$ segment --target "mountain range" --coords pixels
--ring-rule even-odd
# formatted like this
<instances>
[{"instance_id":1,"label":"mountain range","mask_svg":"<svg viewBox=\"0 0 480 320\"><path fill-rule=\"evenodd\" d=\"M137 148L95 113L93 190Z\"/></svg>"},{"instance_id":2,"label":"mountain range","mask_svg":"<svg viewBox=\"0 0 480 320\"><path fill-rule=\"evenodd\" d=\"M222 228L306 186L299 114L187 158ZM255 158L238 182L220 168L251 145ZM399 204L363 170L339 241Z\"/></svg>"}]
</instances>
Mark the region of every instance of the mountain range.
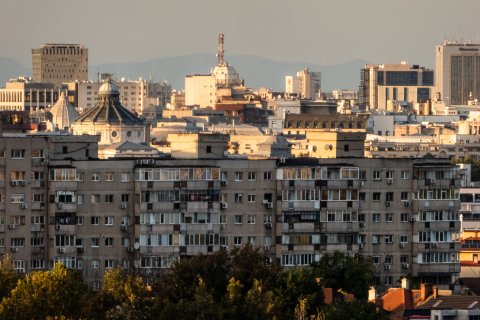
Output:
<instances>
[{"instance_id":1,"label":"mountain range","mask_svg":"<svg viewBox=\"0 0 480 320\"><path fill-rule=\"evenodd\" d=\"M244 80L247 87L257 88L262 86L276 90L285 90L285 75L295 75L297 71L307 68L312 71L322 71L322 91L329 91L335 89L358 89L360 77L360 70L368 61L358 59L335 65L321 65L304 62L283 62L252 55L234 55L227 58L228 63L234 66L237 71ZM156 81L168 81L176 89L183 89L185 75L198 74L208 74L216 64L216 58L213 54L200 53L178 56L164 57L142 62L112 63L89 66L89 79L97 79L97 73L113 73L115 77L124 77L128 79L137 79L141 77L145 79L152 79ZM5 83L8 79L31 74L31 69L24 66L12 59L0 57L0 84Z\"/></svg>"}]
</instances>

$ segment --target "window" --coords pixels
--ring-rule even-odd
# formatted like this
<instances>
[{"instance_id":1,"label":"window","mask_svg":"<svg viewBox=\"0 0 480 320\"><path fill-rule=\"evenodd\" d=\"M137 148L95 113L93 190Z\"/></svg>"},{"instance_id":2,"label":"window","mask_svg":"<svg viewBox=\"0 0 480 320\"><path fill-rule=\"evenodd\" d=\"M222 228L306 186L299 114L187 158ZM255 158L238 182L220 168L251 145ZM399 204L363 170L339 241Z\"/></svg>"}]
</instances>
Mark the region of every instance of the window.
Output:
<instances>
[{"instance_id":1,"label":"window","mask_svg":"<svg viewBox=\"0 0 480 320\"><path fill-rule=\"evenodd\" d=\"M91 179L92 181L96 182L100 181L100 173L96 172L94 172L93 174L92 172Z\"/></svg>"},{"instance_id":2,"label":"window","mask_svg":"<svg viewBox=\"0 0 480 320\"><path fill-rule=\"evenodd\" d=\"M248 219L247 220L248 224L255 224L256 222L256 216L254 215L248 215Z\"/></svg>"},{"instance_id":3,"label":"window","mask_svg":"<svg viewBox=\"0 0 480 320\"><path fill-rule=\"evenodd\" d=\"M394 214L392 213L386 213L385 216L386 216L385 221L388 222L394 222Z\"/></svg>"},{"instance_id":4,"label":"window","mask_svg":"<svg viewBox=\"0 0 480 320\"><path fill-rule=\"evenodd\" d=\"M242 203L243 201L243 194L241 193L236 193L235 196L235 203Z\"/></svg>"},{"instance_id":5,"label":"window","mask_svg":"<svg viewBox=\"0 0 480 320\"><path fill-rule=\"evenodd\" d=\"M220 223L222 224L226 224L227 218L226 220L226 215L220 215Z\"/></svg>"},{"instance_id":6,"label":"window","mask_svg":"<svg viewBox=\"0 0 480 320\"><path fill-rule=\"evenodd\" d=\"M98 216L92 216L91 219L91 225L99 225L99 220L100 220Z\"/></svg>"},{"instance_id":7,"label":"window","mask_svg":"<svg viewBox=\"0 0 480 320\"><path fill-rule=\"evenodd\" d=\"M381 222L381 214L379 213L373 213L372 216L372 222L378 223Z\"/></svg>"},{"instance_id":8,"label":"window","mask_svg":"<svg viewBox=\"0 0 480 320\"><path fill-rule=\"evenodd\" d=\"M247 239L247 243L253 246L257 245L256 244L256 237L254 236L248 236Z\"/></svg>"},{"instance_id":9,"label":"window","mask_svg":"<svg viewBox=\"0 0 480 320\"><path fill-rule=\"evenodd\" d=\"M380 244L381 239L381 235L372 235L372 244Z\"/></svg>"},{"instance_id":10,"label":"window","mask_svg":"<svg viewBox=\"0 0 480 320\"><path fill-rule=\"evenodd\" d=\"M366 217L364 213L359 213L358 216L358 221L361 222L366 222Z\"/></svg>"},{"instance_id":11,"label":"window","mask_svg":"<svg viewBox=\"0 0 480 320\"><path fill-rule=\"evenodd\" d=\"M84 181L84 173L82 172L77 172L76 179L78 181Z\"/></svg>"},{"instance_id":12,"label":"window","mask_svg":"<svg viewBox=\"0 0 480 320\"><path fill-rule=\"evenodd\" d=\"M206 153L212 153L212 146L206 146Z\"/></svg>"},{"instance_id":13,"label":"window","mask_svg":"<svg viewBox=\"0 0 480 320\"><path fill-rule=\"evenodd\" d=\"M130 174L127 172L122 172L121 175L121 181L124 182L129 182L130 180Z\"/></svg>"},{"instance_id":14,"label":"window","mask_svg":"<svg viewBox=\"0 0 480 320\"><path fill-rule=\"evenodd\" d=\"M336 212L334 211L328 211L327 214L327 221L331 222L335 222L336 220Z\"/></svg>"},{"instance_id":15,"label":"window","mask_svg":"<svg viewBox=\"0 0 480 320\"><path fill-rule=\"evenodd\" d=\"M55 238L55 246L59 247L74 246L75 246L75 236L73 235L56 235Z\"/></svg>"},{"instance_id":16,"label":"window","mask_svg":"<svg viewBox=\"0 0 480 320\"><path fill-rule=\"evenodd\" d=\"M25 238L11 238L11 247L23 247L25 243Z\"/></svg>"},{"instance_id":17,"label":"window","mask_svg":"<svg viewBox=\"0 0 480 320\"><path fill-rule=\"evenodd\" d=\"M106 247L112 247L113 245L113 237L106 237L104 242Z\"/></svg>"},{"instance_id":18,"label":"window","mask_svg":"<svg viewBox=\"0 0 480 320\"><path fill-rule=\"evenodd\" d=\"M108 203L113 203L114 197L114 195L112 194L109 194L105 195L105 202Z\"/></svg>"},{"instance_id":19,"label":"window","mask_svg":"<svg viewBox=\"0 0 480 320\"><path fill-rule=\"evenodd\" d=\"M246 197L248 198L248 202L252 203L255 202L256 196L255 194L250 194Z\"/></svg>"},{"instance_id":20,"label":"window","mask_svg":"<svg viewBox=\"0 0 480 320\"><path fill-rule=\"evenodd\" d=\"M380 257L378 256L373 256L372 259L372 263L375 264L379 264L380 262Z\"/></svg>"},{"instance_id":21,"label":"window","mask_svg":"<svg viewBox=\"0 0 480 320\"><path fill-rule=\"evenodd\" d=\"M14 159L23 159L25 156L25 150L23 149L12 149L11 152L11 158Z\"/></svg>"},{"instance_id":22,"label":"window","mask_svg":"<svg viewBox=\"0 0 480 320\"><path fill-rule=\"evenodd\" d=\"M389 235L385 235L385 243L393 243L393 235L391 234L387 234Z\"/></svg>"},{"instance_id":23,"label":"window","mask_svg":"<svg viewBox=\"0 0 480 320\"><path fill-rule=\"evenodd\" d=\"M99 247L99 238L91 238L91 246L94 247Z\"/></svg>"},{"instance_id":24,"label":"window","mask_svg":"<svg viewBox=\"0 0 480 320\"><path fill-rule=\"evenodd\" d=\"M409 171L401 171L400 174L400 179L409 179Z\"/></svg>"},{"instance_id":25,"label":"window","mask_svg":"<svg viewBox=\"0 0 480 320\"><path fill-rule=\"evenodd\" d=\"M249 173L248 171L248 181L256 181L256 172L254 172L250 171Z\"/></svg>"},{"instance_id":26,"label":"window","mask_svg":"<svg viewBox=\"0 0 480 320\"><path fill-rule=\"evenodd\" d=\"M92 259L91 262L91 268L94 269L99 268L99 265L100 263L98 259Z\"/></svg>"},{"instance_id":27,"label":"window","mask_svg":"<svg viewBox=\"0 0 480 320\"><path fill-rule=\"evenodd\" d=\"M109 225L109 226L113 225L114 217L112 216L106 216L105 219L105 225Z\"/></svg>"},{"instance_id":28,"label":"window","mask_svg":"<svg viewBox=\"0 0 480 320\"><path fill-rule=\"evenodd\" d=\"M114 267L114 260L112 259L106 259L104 262L105 267L106 269L110 269Z\"/></svg>"},{"instance_id":29,"label":"window","mask_svg":"<svg viewBox=\"0 0 480 320\"><path fill-rule=\"evenodd\" d=\"M105 181L113 181L114 179L114 173L112 172L107 172L105 175Z\"/></svg>"},{"instance_id":30,"label":"window","mask_svg":"<svg viewBox=\"0 0 480 320\"><path fill-rule=\"evenodd\" d=\"M100 195L98 194L92 194L91 197L91 202L92 204L96 204L100 203Z\"/></svg>"},{"instance_id":31,"label":"window","mask_svg":"<svg viewBox=\"0 0 480 320\"><path fill-rule=\"evenodd\" d=\"M84 204L84 195L82 194L77 194L77 204Z\"/></svg>"},{"instance_id":32,"label":"window","mask_svg":"<svg viewBox=\"0 0 480 320\"><path fill-rule=\"evenodd\" d=\"M44 157L44 153L43 150L39 149L32 149L31 153L31 157L34 158L42 158Z\"/></svg>"},{"instance_id":33,"label":"window","mask_svg":"<svg viewBox=\"0 0 480 320\"><path fill-rule=\"evenodd\" d=\"M400 263L407 263L408 261L408 257L409 256L403 255L401 256L400 257Z\"/></svg>"},{"instance_id":34,"label":"window","mask_svg":"<svg viewBox=\"0 0 480 320\"><path fill-rule=\"evenodd\" d=\"M401 222L408 222L409 220L409 214L407 213L401 213L400 218Z\"/></svg>"},{"instance_id":35,"label":"window","mask_svg":"<svg viewBox=\"0 0 480 320\"><path fill-rule=\"evenodd\" d=\"M401 192L401 200L404 201L406 200L407 202L409 199L409 193L407 192Z\"/></svg>"},{"instance_id":36,"label":"window","mask_svg":"<svg viewBox=\"0 0 480 320\"><path fill-rule=\"evenodd\" d=\"M45 222L45 218L44 216L36 215L32 215L31 218L31 224L44 224Z\"/></svg>"},{"instance_id":37,"label":"window","mask_svg":"<svg viewBox=\"0 0 480 320\"><path fill-rule=\"evenodd\" d=\"M11 194L11 203L24 203L25 201L25 194L21 193L13 193L15 194Z\"/></svg>"},{"instance_id":38,"label":"window","mask_svg":"<svg viewBox=\"0 0 480 320\"><path fill-rule=\"evenodd\" d=\"M272 180L272 172L270 171L266 171L268 172L264 172L264 180Z\"/></svg>"},{"instance_id":39,"label":"window","mask_svg":"<svg viewBox=\"0 0 480 320\"><path fill-rule=\"evenodd\" d=\"M386 263L384 264L392 264L393 262L393 256L389 255L386 255L385 258L384 262Z\"/></svg>"},{"instance_id":40,"label":"window","mask_svg":"<svg viewBox=\"0 0 480 320\"><path fill-rule=\"evenodd\" d=\"M31 240L31 246L43 246L44 244L44 238L42 237L32 237Z\"/></svg>"},{"instance_id":41,"label":"window","mask_svg":"<svg viewBox=\"0 0 480 320\"><path fill-rule=\"evenodd\" d=\"M379 192L374 192L372 196L372 200L375 201L380 201L381 199L381 193Z\"/></svg>"},{"instance_id":42,"label":"window","mask_svg":"<svg viewBox=\"0 0 480 320\"><path fill-rule=\"evenodd\" d=\"M381 180L381 172L379 171L373 171L373 180Z\"/></svg>"},{"instance_id":43,"label":"window","mask_svg":"<svg viewBox=\"0 0 480 320\"><path fill-rule=\"evenodd\" d=\"M346 222L352 221L351 220L351 212L347 211L345 212L343 212L343 221Z\"/></svg>"},{"instance_id":44,"label":"window","mask_svg":"<svg viewBox=\"0 0 480 320\"><path fill-rule=\"evenodd\" d=\"M242 245L242 237L238 236L235 236L234 239L234 245Z\"/></svg>"},{"instance_id":45,"label":"window","mask_svg":"<svg viewBox=\"0 0 480 320\"><path fill-rule=\"evenodd\" d=\"M77 216L76 220L77 218L76 224L79 225L83 225L84 223L84 217L82 216Z\"/></svg>"},{"instance_id":46,"label":"window","mask_svg":"<svg viewBox=\"0 0 480 320\"><path fill-rule=\"evenodd\" d=\"M242 181L243 179L243 172L235 172L235 181Z\"/></svg>"},{"instance_id":47,"label":"window","mask_svg":"<svg viewBox=\"0 0 480 320\"><path fill-rule=\"evenodd\" d=\"M386 179L390 179L390 180L394 178L394 172L393 170L390 170L386 171Z\"/></svg>"},{"instance_id":48,"label":"window","mask_svg":"<svg viewBox=\"0 0 480 320\"><path fill-rule=\"evenodd\" d=\"M394 200L394 193L392 192L387 192L386 195L386 201L390 201L390 202Z\"/></svg>"},{"instance_id":49,"label":"window","mask_svg":"<svg viewBox=\"0 0 480 320\"><path fill-rule=\"evenodd\" d=\"M408 236L406 235L400 235L400 243L407 243L408 241Z\"/></svg>"},{"instance_id":50,"label":"window","mask_svg":"<svg viewBox=\"0 0 480 320\"><path fill-rule=\"evenodd\" d=\"M235 224L242 224L243 219L243 215L235 215Z\"/></svg>"}]
</instances>

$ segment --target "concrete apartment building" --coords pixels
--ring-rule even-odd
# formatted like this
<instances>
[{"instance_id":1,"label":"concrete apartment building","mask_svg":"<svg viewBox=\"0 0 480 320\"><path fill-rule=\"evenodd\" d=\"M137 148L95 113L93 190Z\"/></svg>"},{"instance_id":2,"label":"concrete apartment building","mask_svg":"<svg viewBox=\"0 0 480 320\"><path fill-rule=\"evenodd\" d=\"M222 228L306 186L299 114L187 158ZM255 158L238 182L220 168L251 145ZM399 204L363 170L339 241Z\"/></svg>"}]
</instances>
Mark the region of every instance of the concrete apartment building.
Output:
<instances>
[{"instance_id":1,"label":"concrete apartment building","mask_svg":"<svg viewBox=\"0 0 480 320\"><path fill-rule=\"evenodd\" d=\"M285 76L285 92L288 94L296 94L299 98L306 99L317 99L321 97L321 72L312 72L307 68L297 72L296 76Z\"/></svg>"},{"instance_id":2,"label":"concrete apartment building","mask_svg":"<svg viewBox=\"0 0 480 320\"><path fill-rule=\"evenodd\" d=\"M42 83L53 83L56 88L61 87L63 83L74 81L84 81L88 80L88 49L80 44L42 44L40 48L32 49L33 82Z\"/></svg>"},{"instance_id":3,"label":"concrete apartment building","mask_svg":"<svg viewBox=\"0 0 480 320\"><path fill-rule=\"evenodd\" d=\"M361 71L361 76L358 97L359 101L359 105L362 110L386 110L391 111L412 108L413 104L426 102L427 100L431 99L434 88L434 71L429 69L415 65L409 65L404 62L397 64L367 64Z\"/></svg>"},{"instance_id":4,"label":"concrete apartment building","mask_svg":"<svg viewBox=\"0 0 480 320\"><path fill-rule=\"evenodd\" d=\"M307 265L336 250L351 254L360 253L373 259L379 286L393 286L401 276L408 276L444 287L453 287L459 272L459 179L457 168L445 159L376 159L354 158L320 159L316 158L251 160L224 157L226 141L221 134L189 140L182 136L179 140L183 150L197 150L198 156L187 153L177 153L177 158L95 160L98 153L97 137L57 135L5 135L0 138L0 149L4 150L0 159L2 204L0 208L0 252L11 254L15 269L24 272L50 268L58 260L70 267L79 269L90 285L98 288L105 270L117 266L122 266L147 275L168 267L177 260L190 255L226 250L249 243L265 251L271 259L286 267Z\"/></svg>"},{"instance_id":5,"label":"concrete apartment building","mask_svg":"<svg viewBox=\"0 0 480 320\"><path fill-rule=\"evenodd\" d=\"M468 101L480 98L480 43L475 43L463 41L455 41L445 40L444 43L436 47L436 86L442 100L448 105L466 105Z\"/></svg>"}]
</instances>

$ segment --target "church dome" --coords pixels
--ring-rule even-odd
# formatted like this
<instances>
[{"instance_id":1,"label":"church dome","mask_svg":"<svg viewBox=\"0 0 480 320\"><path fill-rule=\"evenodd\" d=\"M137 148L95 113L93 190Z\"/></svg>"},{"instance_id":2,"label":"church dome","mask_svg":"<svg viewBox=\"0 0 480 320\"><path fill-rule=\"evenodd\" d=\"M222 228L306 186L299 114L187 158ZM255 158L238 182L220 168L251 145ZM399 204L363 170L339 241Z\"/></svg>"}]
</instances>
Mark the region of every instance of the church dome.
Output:
<instances>
[{"instance_id":1,"label":"church dome","mask_svg":"<svg viewBox=\"0 0 480 320\"><path fill-rule=\"evenodd\" d=\"M100 86L98 94L99 99L97 105L93 108L86 111L79 117L75 120L75 124L87 123L98 124L118 124L134 126L136 125L143 126L145 125L145 121L139 118L129 110L121 105L119 89L109 78L105 83Z\"/></svg>"},{"instance_id":2,"label":"church dome","mask_svg":"<svg viewBox=\"0 0 480 320\"><path fill-rule=\"evenodd\" d=\"M52 122L54 126L61 130L67 130L74 121L79 115L75 108L69 103L63 92L62 92L59 99L51 109L50 112L52 116Z\"/></svg>"}]
</instances>

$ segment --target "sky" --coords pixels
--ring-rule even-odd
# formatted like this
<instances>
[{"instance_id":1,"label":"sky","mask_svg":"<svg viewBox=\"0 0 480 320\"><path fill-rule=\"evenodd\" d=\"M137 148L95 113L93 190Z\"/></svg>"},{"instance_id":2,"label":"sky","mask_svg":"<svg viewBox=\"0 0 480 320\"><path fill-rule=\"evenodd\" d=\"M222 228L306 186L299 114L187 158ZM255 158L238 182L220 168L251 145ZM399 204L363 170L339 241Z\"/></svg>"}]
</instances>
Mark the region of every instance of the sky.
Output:
<instances>
[{"instance_id":1,"label":"sky","mask_svg":"<svg viewBox=\"0 0 480 320\"><path fill-rule=\"evenodd\" d=\"M196 53L216 53L217 33L225 33L225 56L247 54L255 55L279 61L306 62L322 65L333 65L361 58L372 63L397 63L401 61L434 68L435 46L443 42L445 38L468 39L480 42L480 0L249 0L80 0L2 0L0 15L0 57L12 58L27 67L31 67L31 48L39 47L43 43L81 43L89 49L89 64L96 65L106 63L137 62L168 56L175 56Z\"/></svg>"}]
</instances>

